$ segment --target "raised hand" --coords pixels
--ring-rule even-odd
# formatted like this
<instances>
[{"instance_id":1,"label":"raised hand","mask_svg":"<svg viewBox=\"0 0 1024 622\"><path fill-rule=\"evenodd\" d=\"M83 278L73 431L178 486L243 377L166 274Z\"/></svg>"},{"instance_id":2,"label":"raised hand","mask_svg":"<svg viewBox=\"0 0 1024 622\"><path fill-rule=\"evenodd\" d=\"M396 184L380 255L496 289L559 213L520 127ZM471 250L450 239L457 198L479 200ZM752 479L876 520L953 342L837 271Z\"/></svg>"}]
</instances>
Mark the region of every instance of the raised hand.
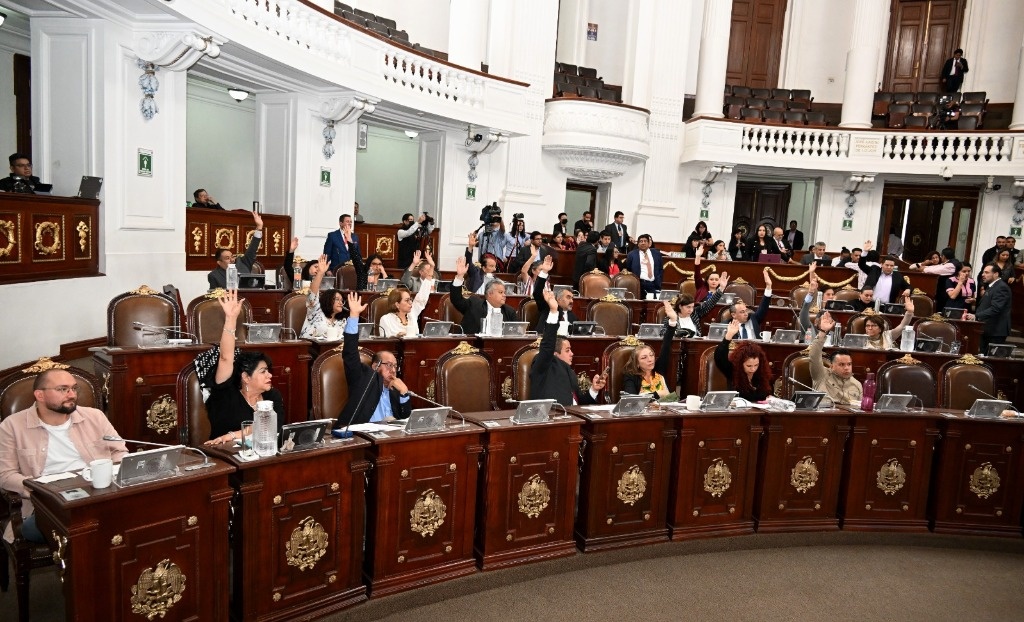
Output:
<instances>
[{"instance_id":1,"label":"raised hand","mask_svg":"<svg viewBox=\"0 0 1024 622\"><path fill-rule=\"evenodd\" d=\"M298 237L294 237L290 245L290 252L294 254L294 253L297 249L299 245L299 239Z\"/></svg>"},{"instance_id":2,"label":"raised hand","mask_svg":"<svg viewBox=\"0 0 1024 622\"><path fill-rule=\"evenodd\" d=\"M873 244L872 240L866 240L863 244L862 246L865 253L870 250L873 246Z\"/></svg>"},{"instance_id":3,"label":"raised hand","mask_svg":"<svg viewBox=\"0 0 1024 622\"><path fill-rule=\"evenodd\" d=\"M544 259L540 270L545 272L550 273L553 268L554 260L553 255L547 255Z\"/></svg>"},{"instance_id":4,"label":"raised hand","mask_svg":"<svg viewBox=\"0 0 1024 622\"><path fill-rule=\"evenodd\" d=\"M263 220L261 216L256 210L252 212L254 222L257 230L263 230ZM211 204L214 201L211 199Z\"/></svg>"},{"instance_id":5,"label":"raised hand","mask_svg":"<svg viewBox=\"0 0 1024 622\"><path fill-rule=\"evenodd\" d=\"M358 318L368 305L362 303L360 295L355 292L349 292L347 297L350 311L350 318Z\"/></svg>"},{"instance_id":6,"label":"raised hand","mask_svg":"<svg viewBox=\"0 0 1024 622\"><path fill-rule=\"evenodd\" d=\"M678 315L672 304L672 300L663 300L666 315L670 321L674 321L678 320Z\"/></svg>"},{"instance_id":7,"label":"raised hand","mask_svg":"<svg viewBox=\"0 0 1024 622\"><path fill-rule=\"evenodd\" d=\"M319 281L326 274L328 267L329 263L327 255L322 255L318 258L317 263L319 270L317 276Z\"/></svg>"},{"instance_id":8,"label":"raised hand","mask_svg":"<svg viewBox=\"0 0 1024 622\"><path fill-rule=\"evenodd\" d=\"M704 254L705 250L705 245L701 244L694 250L696 257L700 257Z\"/></svg>"},{"instance_id":9,"label":"raised hand","mask_svg":"<svg viewBox=\"0 0 1024 622\"><path fill-rule=\"evenodd\" d=\"M470 233L468 237L467 244L468 248L474 248L478 245L478 241L476 233Z\"/></svg>"},{"instance_id":10,"label":"raised hand","mask_svg":"<svg viewBox=\"0 0 1024 622\"><path fill-rule=\"evenodd\" d=\"M423 253L419 250L414 251L412 260L411 267L417 266L420 262L422 254Z\"/></svg>"},{"instance_id":11,"label":"raised hand","mask_svg":"<svg viewBox=\"0 0 1024 622\"><path fill-rule=\"evenodd\" d=\"M729 276L727 272L722 272L720 275L719 290L724 292L728 284L729 280Z\"/></svg>"},{"instance_id":12,"label":"raised hand","mask_svg":"<svg viewBox=\"0 0 1024 622\"><path fill-rule=\"evenodd\" d=\"M763 269L763 273L765 284L765 289L772 289L772 281L769 273L769 269L767 267Z\"/></svg>"},{"instance_id":13,"label":"raised hand","mask_svg":"<svg viewBox=\"0 0 1024 622\"><path fill-rule=\"evenodd\" d=\"M598 392L604 389L606 385L607 379L605 374L596 374L593 378L591 382L591 389Z\"/></svg>"},{"instance_id":14,"label":"raised hand","mask_svg":"<svg viewBox=\"0 0 1024 622\"><path fill-rule=\"evenodd\" d=\"M741 325L739 321L734 319L729 324L726 330L725 337L726 339L731 340L739 333Z\"/></svg>"},{"instance_id":15,"label":"raised hand","mask_svg":"<svg viewBox=\"0 0 1024 622\"><path fill-rule=\"evenodd\" d=\"M815 274L811 274L809 285L809 293L813 295L817 292L819 284L818 279Z\"/></svg>"},{"instance_id":16,"label":"raised hand","mask_svg":"<svg viewBox=\"0 0 1024 622\"><path fill-rule=\"evenodd\" d=\"M819 328L822 330L827 332L832 330L835 326L836 322L832 317L829 312L826 311L820 316L819 321Z\"/></svg>"},{"instance_id":17,"label":"raised hand","mask_svg":"<svg viewBox=\"0 0 1024 622\"><path fill-rule=\"evenodd\" d=\"M233 320L237 319L242 307L241 299L239 299L237 290L228 290L225 295L217 299L225 314L225 326L234 325Z\"/></svg>"},{"instance_id":18,"label":"raised hand","mask_svg":"<svg viewBox=\"0 0 1024 622\"><path fill-rule=\"evenodd\" d=\"M553 313L558 313L558 307L557 300L554 293L550 290L545 289L543 292L543 297L549 308L549 311Z\"/></svg>"},{"instance_id":19,"label":"raised hand","mask_svg":"<svg viewBox=\"0 0 1024 622\"><path fill-rule=\"evenodd\" d=\"M456 258L456 278L463 279L468 270L468 265L464 256L460 256Z\"/></svg>"},{"instance_id":20,"label":"raised hand","mask_svg":"<svg viewBox=\"0 0 1024 622\"><path fill-rule=\"evenodd\" d=\"M905 313L909 313L909 314L913 315L915 308L914 304L911 298L907 297L905 301Z\"/></svg>"}]
</instances>

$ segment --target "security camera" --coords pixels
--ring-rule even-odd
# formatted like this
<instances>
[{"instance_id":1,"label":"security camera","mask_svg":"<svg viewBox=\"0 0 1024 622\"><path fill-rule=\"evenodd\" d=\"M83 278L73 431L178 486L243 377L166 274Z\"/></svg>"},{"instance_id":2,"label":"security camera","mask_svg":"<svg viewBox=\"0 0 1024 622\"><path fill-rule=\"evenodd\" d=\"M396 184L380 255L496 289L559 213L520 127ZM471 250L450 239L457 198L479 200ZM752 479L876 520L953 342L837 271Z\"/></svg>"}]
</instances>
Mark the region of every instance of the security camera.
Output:
<instances>
[{"instance_id":1,"label":"security camera","mask_svg":"<svg viewBox=\"0 0 1024 622\"><path fill-rule=\"evenodd\" d=\"M992 186L993 191L997 191L1001 190L1001 184L996 184Z\"/></svg>"}]
</instances>

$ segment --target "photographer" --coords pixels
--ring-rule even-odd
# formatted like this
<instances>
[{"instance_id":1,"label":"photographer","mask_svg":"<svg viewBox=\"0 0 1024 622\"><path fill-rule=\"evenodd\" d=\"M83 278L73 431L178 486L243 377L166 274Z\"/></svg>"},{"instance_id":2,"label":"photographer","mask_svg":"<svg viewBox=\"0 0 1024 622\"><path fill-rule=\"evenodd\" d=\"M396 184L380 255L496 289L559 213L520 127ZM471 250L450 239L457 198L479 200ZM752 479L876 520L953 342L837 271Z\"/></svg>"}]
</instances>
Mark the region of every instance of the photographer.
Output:
<instances>
[{"instance_id":1,"label":"photographer","mask_svg":"<svg viewBox=\"0 0 1024 622\"><path fill-rule=\"evenodd\" d=\"M480 257L489 254L496 258L499 264L498 268L503 269L505 261L508 256L507 250L512 244L512 238L505 231L500 208L494 203L483 208L479 219L484 223L481 227L482 231L478 236Z\"/></svg>"},{"instance_id":2,"label":"photographer","mask_svg":"<svg viewBox=\"0 0 1024 622\"><path fill-rule=\"evenodd\" d=\"M404 214L402 218L402 228L397 231L398 249L398 266L408 266L412 261L414 252L420 249L420 242L423 237L428 237L435 228L435 220L424 211L417 220L411 213Z\"/></svg>"}]
</instances>

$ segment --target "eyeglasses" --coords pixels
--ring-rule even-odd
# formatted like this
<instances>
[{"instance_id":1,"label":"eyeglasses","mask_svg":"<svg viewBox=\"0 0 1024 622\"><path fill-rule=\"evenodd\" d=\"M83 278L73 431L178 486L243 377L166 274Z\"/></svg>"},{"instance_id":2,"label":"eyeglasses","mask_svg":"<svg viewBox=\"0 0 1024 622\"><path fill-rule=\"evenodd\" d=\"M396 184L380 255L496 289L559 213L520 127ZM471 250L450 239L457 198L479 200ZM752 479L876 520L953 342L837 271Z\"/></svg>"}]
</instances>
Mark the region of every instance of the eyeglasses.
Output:
<instances>
[{"instance_id":1,"label":"eyeglasses","mask_svg":"<svg viewBox=\"0 0 1024 622\"><path fill-rule=\"evenodd\" d=\"M387 367L393 371L397 369L397 363L393 362L380 362L379 365L382 366Z\"/></svg>"},{"instance_id":2,"label":"eyeglasses","mask_svg":"<svg viewBox=\"0 0 1024 622\"><path fill-rule=\"evenodd\" d=\"M74 392L77 394L80 388L78 384L69 386L45 387L43 390L51 390L56 392L62 395L66 395L70 392Z\"/></svg>"},{"instance_id":3,"label":"eyeglasses","mask_svg":"<svg viewBox=\"0 0 1024 622\"><path fill-rule=\"evenodd\" d=\"M382 266L382 262L376 261L370 263L371 266Z\"/></svg>"}]
</instances>

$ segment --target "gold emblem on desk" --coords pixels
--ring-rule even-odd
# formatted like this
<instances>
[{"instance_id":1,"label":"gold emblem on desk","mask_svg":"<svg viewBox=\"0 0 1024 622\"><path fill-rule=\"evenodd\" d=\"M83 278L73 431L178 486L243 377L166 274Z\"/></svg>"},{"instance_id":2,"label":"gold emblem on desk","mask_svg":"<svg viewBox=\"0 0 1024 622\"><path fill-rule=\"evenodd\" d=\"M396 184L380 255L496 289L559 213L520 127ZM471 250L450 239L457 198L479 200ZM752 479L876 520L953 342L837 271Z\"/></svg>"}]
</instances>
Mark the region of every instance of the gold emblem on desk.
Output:
<instances>
[{"instance_id":1,"label":"gold emblem on desk","mask_svg":"<svg viewBox=\"0 0 1024 622\"><path fill-rule=\"evenodd\" d=\"M446 506L442 500L431 488L421 493L410 513L410 526L413 532L418 533L424 538L433 534L443 524L446 517Z\"/></svg>"},{"instance_id":2,"label":"gold emblem on desk","mask_svg":"<svg viewBox=\"0 0 1024 622\"><path fill-rule=\"evenodd\" d=\"M79 236L79 245L82 252L86 251L88 244L88 235L91 230L85 221L79 221L76 230Z\"/></svg>"},{"instance_id":3,"label":"gold emblem on desk","mask_svg":"<svg viewBox=\"0 0 1024 622\"><path fill-rule=\"evenodd\" d=\"M638 465L634 465L625 471L618 482L616 494L617 498L628 505L633 505L644 496L646 489L646 479Z\"/></svg>"},{"instance_id":4,"label":"gold emblem on desk","mask_svg":"<svg viewBox=\"0 0 1024 622\"><path fill-rule=\"evenodd\" d=\"M819 475L816 465L810 456L806 456L796 463L791 473L791 484L799 493L805 493L816 485Z\"/></svg>"},{"instance_id":5,"label":"gold emblem on desk","mask_svg":"<svg viewBox=\"0 0 1024 622\"><path fill-rule=\"evenodd\" d=\"M716 498L720 497L730 488L732 479L730 470L721 458L717 458L709 467L704 477L704 490Z\"/></svg>"},{"instance_id":6,"label":"gold emblem on desk","mask_svg":"<svg viewBox=\"0 0 1024 622\"><path fill-rule=\"evenodd\" d=\"M472 346L466 341L460 341L458 345L450 351L455 355L464 355L473 354L479 352L479 349Z\"/></svg>"},{"instance_id":7,"label":"gold emblem on desk","mask_svg":"<svg viewBox=\"0 0 1024 622\"><path fill-rule=\"evenodd\" d=\"M639 339L634 335L627 335L620 340L619 344L622 345L632 347L636 347L644 344L644 342Z\"/></svg>"},{"instance_id":8,"label":"gold emblem on desk","mask_svg":"<svg viewBox=\"0 0 1024 622\"><path fill-rule=\"evenodd\" d=\"M163 559L153 569L147 568L140 576L136 585L131 587L131 596L132 612L145 616L149 621L158 617L163 618L174 605L181 600L181 595L185 589L186 578L179 567L168 559Z\"/></svg>"},{"instance_id":9,"label":"gold emblem on desk","mask_svg":"<svg viewBox=\"0 0 1024 622\"><path fill-rule=\"evenodd\" d=\"M40 357L35 364L27 368L20 370L24 373L29 374L38 374L51 369L68 369L69 365L53 361L48 357Z\"/></svg>"},{"instance_id":10,"label":"gold emblem on desk","mask_svg":"<svg viewBox=\"0 0 1024 622\"><path fill-rule=\"evenodd\" d=\"M0 220L0 231L7 243L0 248L0 257L13 257L12 253L17 245L17 227L14 221L10 220ZM20 226L20 214L18 217L18 223Z\"/></svg>"},{"instance_id":11,"label":"gold emblem on desk","mask_svg":"<svg viewBox=\"0 0 1024 622\"><path fill-rule=\"evenodd\" d=\"M61 225L54 221L46 221L36 224L35 231L35 243L34 247L43 255L54 255L61 247ZM45 241L49 239L49 244Z\"/></svg>"},{"instance_id":12,"label":"gold emblem on desk","mask_svg":"<svg viewBox=\"0 0 1024 622\"><path fill-rule=\"evenodd\" d=\"M904 469L896 458L893 458L884 463L877 474L876 483L877 487L887 495L893 495L898 491L903 488L906 482L906 474Z\"/></svg>"},{"instance_id":13,"label":"gold emblem on desk","mask_svg":"<svg viewBox=\"0 0 1024 622\"><path fill-rule=\"evenodd\" d=\"M51 556L58 570L59 577L62 583L64 582L64 577L67 565L66 562L68 540L66 536L61 535L55 530L51 530L52 540L56 545Z\"/></svg>"},{"instance_id":14,"label":"gold emblem on desk","mask_svg":"<svg viewBox=\"0 0 1024 622\"><path fill-rule=\"evenodd\" d=\"M166 434L176 427L178 411L176 401L168 394L164 394L152 403L146 414L146 426L160 434Z\"/></svg>"},{"instance_id":15,"label":"gold emblem on desk","mask_svg":"<svg viewBox=\"0 0 1024 622\"><path fill-rule=\"evenodd\" d=\"M285 548L285 554L288 565L297 567L301 571L312 569L318 560L322 558L326 551L328 543L328 536L323 527L310 516L308 516L299 522L299 526L294 529Z\"/></svg>"},{"instance_id":16,"label":"gold emblem on desk","mask_svg":"<svg viewBox=\"0 0 1024 622\"><path fill-rule=\"evenodd\" d=\"M981 499L986 499L997 491L1001 482L998 472L991 463L985 462L974 471L970 479L969 489Z\"/></svg>"},{"instance_id":17,"label":"gold emblem on desk","mask_svg":"<svg viewBox=\"0 0 1024 622\"><path fill-rule=\"evenodd\" d=\"M544 480L542 480L538 474L533 474L523 486L521 491L518 496L518 503L519 511L525 514L530 518L537 518L540 514L548 505L550 501L550 489Z\"/></svg>"}]
</instances>

